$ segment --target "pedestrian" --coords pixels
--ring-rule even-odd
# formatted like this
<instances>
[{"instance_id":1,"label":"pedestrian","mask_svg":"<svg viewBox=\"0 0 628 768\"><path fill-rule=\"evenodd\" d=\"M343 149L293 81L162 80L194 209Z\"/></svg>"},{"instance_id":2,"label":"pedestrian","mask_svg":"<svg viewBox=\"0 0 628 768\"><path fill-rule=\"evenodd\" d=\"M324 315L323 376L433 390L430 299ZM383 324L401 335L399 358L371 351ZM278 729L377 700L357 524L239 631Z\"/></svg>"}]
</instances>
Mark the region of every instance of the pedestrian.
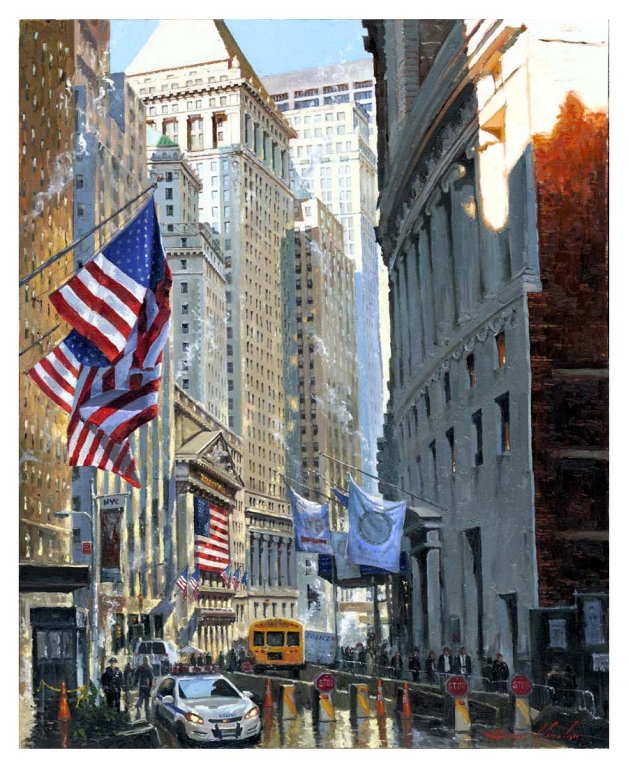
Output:
<instances>
[{"instance_id":1,"label":"pedestrian","mask_svg":"<svg viewBox=\"0 0 628 768\"><path fill-rule=\"evenodd\" d=\"M233 648L228 651L227 656L227 668L229 672L235 672L237 667L237 661L235 652Z\"/></svg>"},{"instance_id":2,"label":"pedestrian","mask_svg":"<svg viewBox=\"0 0 628 768\"><path fill-rule=\"evenodd\" d=\"M470 676L472 673L472 669L471 660L464 647L460 647L458 655L454 659L453 667L455 672L464 676Z\"/></svg>"},{"instance_id":3,"label":"pedestrian","mask_svg":"<svg viewBox=\"0 0 628 768\"><path fill-rule=\"evenodd\" d=\"M375 656L371 647L368 647L366 654L366 667L367 675L372 676L374 675L375 663Z\"/></svg>"},{"instance_id":4,"label":"pedestrian","mask_svg":"<svg viewBox=\"0 0 628 768\"><path fill-rule=\"evenodd\" d=\"M510 671L507 663L505 662L502 654L498 652L492 666L492 685L494 691L505 693L507 692L507 682L510 676Z\"/></svg>"},{"instance_id":5,"label":"pedestrian","mask_svg":"<svg viewBox=\"0 0 628 768\"><path fill-rule=\"evenodd\" d=\"M481 673L483 680L484 685L484 689L488 692L496 690L493 684L493 660L490 656L486 658L485 662L482 666Z\"/></svg>"},{"instance_id":6,"label":"pedestrian","mask_svg":"<svg viewBox=\"0 0 628 768\"><path fill-rule=\"evenodd\" d=\"M189 664L191 669L193 669L197 664L197 658L195 653L194 652L190 654L189 659Z\"/></svg>"},{"instance_id":7,"label":"pedestrian","mask_svg":"<svg viewBox=\"0 0 628 768\"><path fill-rule=\"evenodd\" d=\"M123 673L125 697L125 710L129 712L130 706L130 690L134 687L135 673L129 660L127 661Z\"/></svg>"},{"instance_id":8,"label":"pedestrian","mask_svg":"<svg viewBox=\"0 0 628 768\"><path fill-rule=\"evenodd\" d=\"M449 647L444 647L443 652L438 659L437 668L440 673L449 674L453 672L453 660L451 656L451 651Z\"/></svg>"},{"instance_id":9,"label":"pedestrian","mask_svg":"<svg viewBox=\"0 0 628 768\"><path fill-rule=\"evenodd\" d=\"M212 654L208 651L205 656L205 666L207 667L211 667L213 663Z\"/></svg>"},{"instance_id":10,"label":"pedestrian","mask_svg":"<svg viewBox=\"0 0 628 768\"><path fill-rule=\"evenodd\" d=\"M237 654L238 665L241 666L246 660L246 653L244 647L245 646L239 646Z\"/></svg>"},{"instance_id":11,"label":"pedestrian","mask_svg":"<svg viewBox=\"0 0 628 768\"><path fill-rule=\"evenodd\" d=\"M571 708L574 706L576 697L575 690L577 687L577 683L576 676L570 664L565 666L565 670L562 674L563 702L564 706Z\"/></svg>"},{"instance_id":12,"label":"pedestrian","mask_svg":"<svg viewBox=\"0 0 628 768\"><path fill-rule=\"evenodd\" d=\"M408 663L408 667L411 673L413 682L417 682L419 679L419 675L421 668L419 656L419 649L415 646L412 650Z\"/></svg>"},{"instance_id":13,"label":"pedestrian","mask_svg":"<svg viewBox=\"0 0 628 768\"><path fill-rule=\"evenodd\" d=\"M379 663L381 670L380 675L387 676L389 672L388 668L389 662L389 658L387 646L384 642L380 648Z\"/></svg>"},{"instance_id":14,"label":"pedestrian","mask_svg":"<svg viewBox=\"0 0 628 768\"><path fill-rule=\"evenodd\" d=\"M403 667L403 660L399 651L397 649L393 655L391 659L391 665L394 677L397 679L400 679Z\"/></svg>"},{"instance_id":15,"label":"pedestrian","mask_svg":"<svg viewBox=\"0 0 628 768\"><path fill-rule=\"evenodd\" d=\"M223 651L222 650L219 652L218 661L218 665L220 669L224 668L225 662L225 656Z\"/></svg>"},{"instance_id":16,"label":"pedestrian","mask_svg":"<svg viewBox=\"0 0 628 768\"><path fill-rule=\"evenodd\" d=\"M101 684L105 693L107 706L120 712L120 704L121 692L124 682L122 671L117 667L117 658L113 657L109 659L109 665L101 677Z\"/></svg>"},{"instance_id":17,"label":"pedestrian","mask_svg":"<svg viewBox=\"0 0 628 768\"><path fill-rule=\"evenodd\" d=\"M556 662L552 667L551 671L548 674L546 680L549 687L553 689L552 694L552 703L559 704L562 700L563 677L559 666Z\"/></svg>"},{"instance_id":18,"label":"pedestrian","mask_svg":"<svg viewBox=\"0 0 628 768\"><path fill-rule=\"evenodd\" d=\"M359 644L358 658L359 668L362 673L366 670L366 651L362 643Z\"/></svg>"},{"instance_id":19,"label":"pedestrian","mask_svg":"<svg viewBox=\"0 0 628 768\"><path fill-rule=\"evenodd\" d=\"M149 718L149 709L150 695L154 681L154 674L148 656L144 656L141 665L138 669L137 676L139 695L136 705L136 719L140 719L142 704L144 704L146 717L147 721Z\"/></svg>"},{"instance_id":20,"label":"pedestrian","mask_svg":"<svg viewBox=\"0 0 628 768\"><path fill-rule=\"evenodd\" d=\"M435 684L437 679L437 673L439 670L439 666L440 660L437 662L436 656L434 651L430 650L426 659L425 664L425 668L427 679L429 684Z\"/></svg>"}]
</instances>

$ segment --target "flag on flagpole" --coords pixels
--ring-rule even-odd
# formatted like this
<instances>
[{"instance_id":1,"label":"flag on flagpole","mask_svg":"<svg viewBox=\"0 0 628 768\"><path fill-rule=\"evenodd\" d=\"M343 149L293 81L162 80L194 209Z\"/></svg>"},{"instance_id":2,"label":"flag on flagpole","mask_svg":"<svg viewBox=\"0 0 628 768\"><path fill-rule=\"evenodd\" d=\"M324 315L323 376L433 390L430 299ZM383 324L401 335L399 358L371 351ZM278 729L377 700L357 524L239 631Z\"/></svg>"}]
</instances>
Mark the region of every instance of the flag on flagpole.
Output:
<instances>
[{"instance_id":1,"label":"flag on flagpole","mask_svg":"<svg viewBox=\"0 0 628 768\"><path fill-rule=\"evenodd\" d=\"M232 584L233 588L237 591L241 582L240 575L240 568L238 567L235 571L232 577Z\"/></svg>"},{"instance_id":2,"label":"flag on flagpole","mask_svg":"<svg viewBox=\"0 0 628 768\"><path fill-rule=\"evenodd\" d=\"M337 500L345 507L348 507L349 501L349 497L345 494L335 488L331 488L332 493L336 496Z\"/></svg>"},{"instance_id":3,"label":"flag on flagpole","mask_svg":"<svg viewBox=\"0 0 628 768\"><path fill-rule=\"evenodd\" d=\"M74 329L55 349L29 370L29 375L52 400L70 415L68 430L68 453L70 466L91 466L118 474L136 487L140 485L130 444L127 439L133 431L157 416L163 349L168 333L170 320L169 296L172 278L161 243L152 197L139 214L94 260L90 261L64 286L51 296L52 303ZM106 331L110 322L116 322L125 343L119 348L120 338ZM139 289L129 292L129 274L138 281ZM128 331L121 332L121 317L130 324ZM113 356L111 344L118 345Z\"/></svg>"},{"instance_id":4,"label":"flag on flagpole","mask_svg":"<svg viewBox=\"0 0 628 768\"><path fill-rule=\"evenodd\" d=\"M231 564L229 564L222 572L221 574L220 574L224 582L227 587L230 587L231 583Z\"/></svg>"},{"instance_id":5,"label":"flag on flagpole","mask_svg":"<svg viewBox=\"0 0 628 768\"><path fill-rule=\"evenodd\" d=\"M241 588L243 588L248 585L248 570L245 570L242 576L242 578L240 584Z\"/></svg>"},{"instance_id":6,"label":"flag on flagpole","mask_svg":"<svg viewBox=\"0 0 628 768\"><path fill-rule=\"evenodd\" d=\"M189 578L188 582L192 589L194 599L197 600L199 599L200 582L200 570L198 566L197 566L193 574Z\"/></svg>"},{"instance_id":7,"label":"flag on flagpole","mask_svg":"<svg viewBox=\"0 0 628 768\"><path fill-rule=\"evenodd\" d=\"M291 504L295 533L295 545L296 551L324 554L332 554L330 527L329 523L328 504L319 504L302 497L293 491L288 484L288 493Z\"/></svg>"},{"instance_id":8,"label":"flag on flagpole","mask_svg":"<svg viewBox=\"0 0 628 768\"><path fill-rule=\"evenodd\" d=\"M176 586L181 590L183 602L186 602L187 598L188 572L188 566L186 565L181 572L178 577L176 581Z\"/></svg>"}]
</instances>

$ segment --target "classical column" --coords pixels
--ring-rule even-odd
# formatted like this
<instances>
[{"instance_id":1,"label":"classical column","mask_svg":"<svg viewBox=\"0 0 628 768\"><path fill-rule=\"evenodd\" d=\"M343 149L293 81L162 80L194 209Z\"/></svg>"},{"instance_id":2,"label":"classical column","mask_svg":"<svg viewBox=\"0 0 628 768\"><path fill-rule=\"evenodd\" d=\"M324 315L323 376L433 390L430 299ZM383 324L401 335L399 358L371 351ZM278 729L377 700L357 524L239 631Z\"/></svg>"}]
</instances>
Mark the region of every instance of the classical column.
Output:
<instances>
[{"instance_id":1,"label":"classical column","mask_svg":"<svg viewBox=\"0 0 628 768\"><path fill-rule=\"evenodd\" d=\"M251 586L256 587L260 585L260 544L261 534L257 533L252 533L251 541L252 545L252 558L251 581Z\"/></svg>"},{"instance_id":2,"label":"classical column","mask_svg":"<svg viewBox=\"0 0 628 768\"><path fill-rule=\"evenodd\" d=\"M279 555L278 546L280 539L277 535L270 537L270 584L273 588L278 586L278 573Z\"/></svg>"},{"instance_id":3,"label":"classical column","mask_svg":"<svg viewBox=\"0 0 628 768\"><path fill-rule=\"evenodd\" d=\"M410 311L410 301L408 279L408 254L405 250L399 253L398 261L400 258L398 275L400 281L398 294L399 298L399 306L401 319L402 359L402 363L404 378L406 382L410 376L412 356L411 344Z\"/></svg>"},{"instance_id":4,"label":"classical column","mask_svg":"<svg viewBox=\"0 0 628 768\"><path fill-rule=\"evenodd\" d=\"M413 238L409 239L406 259L407 263L408 275L406 286L409 315L410 343L410 371L415 365L420 365L425 355L424 348L423 329L421 320L420 295L420 286L418 274L418 240L415 234Z\"/></svg>"},{"instance_id":5,"label":"classical column","mask_svg":"<svg viewBox=\"0 0 628 768\"><path fill-rule=\"evenodd\" d=\"M433 282L430 248L429 222L425 223L422 217L418 218L419 231L417 248L418 270L418 278L420 289L420 302L421 322L423 330L424 350L426 356L435 343L435 328Z\"/></svg>"},{"instance_id":6,"label":"classical column","mask_svg":"<svg viewBox=\"0 0 628 768\"><path fill-rule=\"evenodd\" d=\"M282 536L280 544L280 586L284 587L289 586L288 557L288 539Z\"/></svg>"},{"instance_id":7,"label":"classical column","mask_svg":"<svg viewBox=\"0 0 628 768\"><path fill-rule=\"evenodd\" d=\"M295 549L294 540L290 540L289 563L289 586L294 589L296 588L297 584L297 574L296 553Z\"/></svg>"},{"instance_id":8,"label":"classical column","mask_svg":"<svg viewBox=\"0 0 628 768\"><path fill-rule=\"evenodd\" d=\"M450 234L449 211L449 197L438 188L430 199L426 211L431 217L430 227L431 243L431 252L435 293L438 307L436 327L437 343L444 343L451 337L456 319L456 303Z\"/></svg>"},{"instance_id":9,"label":"classical column","mask_svg":"<svg viewBox=\"0 0 628 768\"><path fill-rule=\"evenodd\" d=\"M261 572L262 586L267 587L269 583L269 543L270 535L264 534L261 538Z\"/></svg>"},{"instance_id":10,"label":"classical column","mask_svg":"<svg viewBox=\"0 0 628 768\"><path fill-rule=\"evenodd\" d=\"M394 368L394 372L396 383L400 384L402 380L403 362L403 354L402 333L400 307L399 273L397 264L390 274L390 292L392 328L391 329L391 356Z\"/></svg>"},{"instance_id":11,"label":"classical column","mask_svg":"<svg viewBox=\"0 0 628 768\"><path fill-rule=\"evenodd\" d=\"M431 648L440 647L442 642L441 633L441 597L440 574L440 559L439 536L438 531L428 531L427 536L427 544L434 546L428 552L426 557L427 590L428 626L428 640Z\"/></svg>"},{"instance_id":12,"label":"classical column","mask_svg":"<svg viewBox=\"0 0 628 768\"><path fill-rule=\"evenodd\" d=\"M412 556L410 560L411 564L411 570L412 618L412 643L422 649L424 636L423 617L422 595L421 570L417 556Z\"/></svg>"}]
</instances>

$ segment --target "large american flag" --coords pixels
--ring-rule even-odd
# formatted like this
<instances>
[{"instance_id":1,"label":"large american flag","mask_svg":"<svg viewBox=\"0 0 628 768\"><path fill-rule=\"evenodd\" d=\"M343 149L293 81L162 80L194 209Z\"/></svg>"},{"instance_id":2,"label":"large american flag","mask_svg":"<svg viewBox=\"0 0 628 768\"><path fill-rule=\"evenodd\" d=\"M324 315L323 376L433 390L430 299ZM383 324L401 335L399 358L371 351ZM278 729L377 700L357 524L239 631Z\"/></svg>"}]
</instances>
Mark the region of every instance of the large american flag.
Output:
<instances>
[{"instance_id":1,"label":"large american flag","mask_svg":"<svg viewBox=\"0 0 628 768\"><path fill-rule=\"evenodd\" d=\"M228 516L226 510L213 504L201 497L194 496L194 548L195 562L202 571L222 573L229 564L229 545Z\"/></svg>"},{"instance_id":2,"label":"large american flag","mask_svg":"<svg viewBox=\"0 0 628 768\"><path fill-rule=\"evenodd\" d=\"M88 262L67 285L55 292L58 298L53 301L59 312L76 328L60 344L29 371L29 375L54 402L71 415L68 433L69 465L74 466L92 466L118 474L138 488L139 480L128 437L136 429L157 416L164 344L168 336L170 317L169 295L172 279L161 242L152 198L136 218L92 261ZM111 336L106 323L112 323L116 312L133 323L122 347L111 359ZM141 301L135 302L139 292L127 295L131 278L146 282ZM114 278L119 279L120 289L115 300L103 291L115 291ZM105 264L103 253L110 257L112 266ZM105 281L101 268L104 264L109 276ZM100 272L91 266L96 261ZM75 313L80 309L83 314L78 318ZM129 300L123 310L122 300Z\"/></svg>"}]
</instances>

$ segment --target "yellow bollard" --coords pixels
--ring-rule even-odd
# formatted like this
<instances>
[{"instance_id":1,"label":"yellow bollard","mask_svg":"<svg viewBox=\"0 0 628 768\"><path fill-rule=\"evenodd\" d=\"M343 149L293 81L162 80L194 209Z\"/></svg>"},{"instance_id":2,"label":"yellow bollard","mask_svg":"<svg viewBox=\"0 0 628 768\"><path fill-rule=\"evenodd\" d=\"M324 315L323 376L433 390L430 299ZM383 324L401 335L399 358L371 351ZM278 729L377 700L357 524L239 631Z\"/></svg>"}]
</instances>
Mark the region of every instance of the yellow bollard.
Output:
<instances>
[{"instance_id":1,"label":"yellow bollard","mask_svg":"<svg viewBox=\"0 0 628 768\"><path fill-rule=\"evenodd\" d=\"M466 697L454 697L454 730L458 733L469 732L471 729L470 717L468 707L468 701Z\"/></svg>"},{"instance_id":2,"label":"yellow bollard","mask_svg":"<svg viewBox=\"0 0 628 768\"><path fill-rule=\"evenodd\" d=\"M296 718L296 710L294 692L295 694L295 686L292 684L281 684L281 695L279 711L279 718L282 720L292 720Z\"/></svg>"},{"instance_id":3,"label":"yellow bollard","mask_svg":"<svg viewBox=\"0 0 628 768\"><path fill-rule=\"evenodd\" d=\"M531 719L529 697L525 696L515 696L514 728L513 726L514 733L531 733Z\"/></svg>"},{"instance_id":4,"label":"yellow bollard","mask_svg":"<svg viewBox=\"0 0 628 768\"><path fill-rule=\"evenodd\" d=\"M365 719L370 717L370 706L368 690L368 685L364 684L352 684L350 687L350 718L358 720Z\"/></svg>"},{"instance_id":5,"label":"yellow bollard","mask_svg":"<svg viewBox=\"0 0 628 768\"><path fill-rule=\"evenodd\" d=\"M327 693L318 693L318 722L336 722L336 716L331 694Z\"/></svg>"}]
</instances>

